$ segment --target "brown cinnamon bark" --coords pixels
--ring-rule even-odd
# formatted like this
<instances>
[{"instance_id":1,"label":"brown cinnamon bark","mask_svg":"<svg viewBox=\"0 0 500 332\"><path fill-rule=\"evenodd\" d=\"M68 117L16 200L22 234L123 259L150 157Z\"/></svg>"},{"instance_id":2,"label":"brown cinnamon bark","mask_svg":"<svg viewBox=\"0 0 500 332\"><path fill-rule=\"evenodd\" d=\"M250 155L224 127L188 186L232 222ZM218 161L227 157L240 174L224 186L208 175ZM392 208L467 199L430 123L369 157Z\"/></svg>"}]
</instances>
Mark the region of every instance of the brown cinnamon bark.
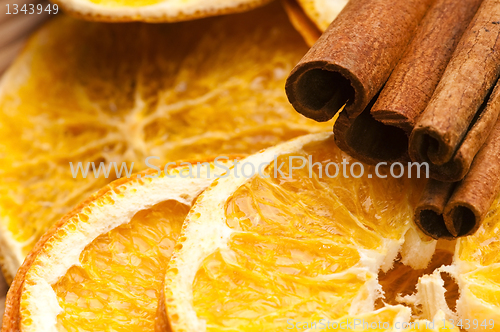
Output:
<instances>
[{"instance_id":1,"label":"brown cinnamon bark","mask_svg":"<svg viewBox=\"0 0 500 332\"><path fill-rule=\"evenodd\" d=\"M408 137L418 118L426 107L447 66L460 39L477 10L483 0L437 0L431 7L422 21L413 40L382 90L374 106L364 114L363 126L359 125L360 120L352 119L347 133L338 128L334 129L340 144L347 147L347 152L351 153L366 162L375 163L382 161L408 161ZM430 170L434 173L454 172L452 180L457 181L463 177L464 170L461 163L455 163L439 170ZM367 146L375 146L371 149L365 148Z\"/></svg>"},{"instance_id":2,"label":"brown cinnamon bark","mask_svg":"<svg viewBox=\"0 0 500 332\"><path fill-rule=\"evenodd\" d=\"M360 114L386 81L403 54L419 23L434 0L351 0L316 43L307 53L290 74L285 87L289 100L297 111L318 121L330 120L344 104L347 115L352 119Z\"/></svg>"},{"instance_id":3,"label":"brown cinnamon bark","mask_svg":"<svg viewBox=\"0 0 500 332\"><path fill-rule=\"evenodd\" d=\"M447 204L444 213L444 217L448 230L455 236L465 236L473 233L480 227L481 223L498 193L500 189L500 120L497 120L494 128L484 145L474 160L470 171L454 192Z\"/></svg>"},{"instance_id":4,"label":"brown cinnamon bark","mask_svg":"<svg viewBox=\"0 0 500 332\"><path fill-rule=\"evenodd\" d=\"M436 180L430 179L425 188L421 198L417 205L414 218L417 225L424 233L436 239L440 238L451 239L454 237L447 228L443 216L446 204L452 194L455 184L451 183L441 182Z\"/></svg>"},{"instance_id":5,"label":"brown cinnamon bark","mask_svg":"<svg viewBox=\"0 0 500 332\"><path fill-rule=\"evenodd\" d=\"M420 162L428 162L438 167L450 162L457 151L478 114L481 106L484 102L500 74L500 4L500 0L484 0L456 49L430 102L418 121L410 137L409 148L410 157L414 160ZM481 125L486 129L491 128L495 121L497 116L481 117L483 121L488 120L489 122ZM479 137L473 141L472 151L477 151L484 140Z\"/></svg>"},{"instance_id":6,"label":"brown cinnamon bark","mask_svg":"<svg viewBox=\"0 0 500 332\"><path fill-rule=\"evenodd\" d=\"M430 180L415 211L415 222L425 233L435 238L448 238L465 236L474 233L480 226L493 201L500 191L500 117L499 117L481 149L475 157L469 172L461 182L451 183ZM494 93L486 108L491 108L495 107L500 109L500 83L498 83Z\"/></svg>"},{"instance_id":7,"label":"brown cinnamon bark","mask_svg":"<svg viewBox=\"0 0 500 332\"><path fill-rule=\"evenodd\" d=\"M477 114L479 116L473 122L458 150L450 161L442 165L437 165L429 163L430 172L432 177L447 182L455 182L463 179L468 172L475 157L481 147L482 147L495 124L500 112L500 84L497 84L488 103L483 104Z\"/></svg>"},{"instance_id":8,"label":"brown cinnamon bark","mask_svg":"<svg viewBox=\"0 0 500 332\"><path fill-rule=\"evenodd\" d=\"M381 161L391 162L396 161L401 161L401 155L405 154L407 150L407 136L397 128L384 125L383 123L374 120L370 114L370 110L377 98L376 96L362 113L353 120L349 119L347 114L344 109L339 115L334 126L334 135L335 141L338 147L355 158L369 164L375 164Z\"/></svg>"},{"instance_id":9,"label":"brown cinnamon bark","mask_svg":"<svg viewBox=\"0 0 500 332\"><path fill-rule=\"evenodd\" d=\"M409 46L405 54L390 77L371 111L372 116L377 120L389 125L398 127L409 133L415 125L417 119L426 107L447 66L460 39L477 10L483 0L437 0L429 10L418 29L415 37Z\"/></svg>"}]
</instances>

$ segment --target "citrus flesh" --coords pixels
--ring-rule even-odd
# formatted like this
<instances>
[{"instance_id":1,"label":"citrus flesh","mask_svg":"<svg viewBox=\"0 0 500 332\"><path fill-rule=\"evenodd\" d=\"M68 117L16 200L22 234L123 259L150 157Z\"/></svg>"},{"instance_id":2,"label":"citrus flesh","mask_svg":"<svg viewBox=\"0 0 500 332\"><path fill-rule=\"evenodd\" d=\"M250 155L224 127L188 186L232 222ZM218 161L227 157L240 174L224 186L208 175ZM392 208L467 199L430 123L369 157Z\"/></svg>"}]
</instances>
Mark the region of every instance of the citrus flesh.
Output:
<instances>
[{"instance_id":1,"label":"citrus flesh","mask_svg":"<svg viewBox=\"0 0 500 332\"><path fill-rule=\"evenodd\" d=\"M300 33L308 45L312 46L342 10L349 0L284 0L283 2L290 20L294 26Z\"/></svg>"},{"instance_id":2,"label":"citrus flesh","mask_svg":"<svg viewBox=\"0 0 500 332\"><path fill-rule=\"evenodd\" d=\"M321 32L323 32L327 29L330 24L337 16L342 10L346 4L347 4L348 0L296 0L300 5L304 11L307 16L313 21Z\"/></svg>"},{"instance_id":3,"label":"citrus flesh","mask_svg":"<svg viewBox=\"0 0 500 332\"><path fill-rule=\"evenodd\" d=\"M67 331L105 331L111 328L115 331L152 331L158 302L158 291L163 282L163 274L180 231L183 221L189 210L189 205L170 200L158 204L149 209L138 212L127 225L120 226L105 234L101 235L85 248L80 257L80 266L73 266L53 287L63 312L58 315L58 324Z\"/></svg>"},{"instance_id":4,"label":"citrus flesh","mask_svg":"<svg viewBox=\"0 0 500 332\"><path fill-rule=\"evenodd\" d=\"M0 244L4 271L8 277L12 277L28 252L44 232L73 206L117 177L119 169L126 176L122 163L135 172L146 168L146 158L153 156L147 163L163 168L168 161L237 153L250 153L303 134L330 128L331 124L319 124L304 118L295 112L288 103L283 88L287 74L307 49L300 36L293 30L278 3L247 13L182 23L160 25L91 23L60 16L48 23L31 38L24 51L3 78L0 89L0 172L2 179L0 186ZM97 170L101 161L110 174L96 176L89 162L94 162ZM74 179L80 161L82 167ZM84 179L81 169L89 172Z\"/></svg>"},{"instance_id":5,"label":"citrus flesh","mask_svg":"<svg viewBox=\"0 0 500 332\"><path fill-rule=\"evenodd\" d=\"M189 167L175 167L159 175L151 170L137 174L132 179L121 179L111 183L78 207L45 235L34 250L17 275L9 294L4 330L37 331L63 330L68 331L153 331L155 316L166 267L182 226L183 221L196 197L220 174L232 164L231 160L217 164L205 162L200 168L200 173L189 173Z\"/></svg>"},{"instance_id":6,"label":"citrus flesh","mask_svg":"<svg viewBox=\"0 0 500 332\"><path fill-rule=\"evenodd\" d=\"M450 270L457 280L461 293L457 305L457 311L462 319L461 325L468 326L468 331L489 331L497 329L500 321L500 258L498 254L500 243L500 226L498 222L500 215L500 197L497 197L478 231L474 235L458 240L455 263Z\"/></svg>"},{"instance_id":7,"label":"citrus flesh","mask_svg":"<svg viewBox=\"0 0 500 332\"><path fill-rule=\"evenodd\" d=\"M377 327L376 331L389 331L403 323L424 322L416 331L445 329L447 310L433 310L428 318L427 312L398 294L383 296L386 289L408 296L416 290L415 284L408 286L405 279L419 280L429 262L434 261L432 269L451 260L450 252L436 251L439 256L432 258L437 243L420 234L411 223L414 203L422 188L422 181L404 176L398 179L390 176L384 179L375 177L374 167L363 165L366 173L358 178L342 175L342 161L357 162L336 148L331 134L318 134L299 138L248 157L232 169L229 177L219 179L201 195L189 213L166 274L165 293L166 314L173 331L209 331L302 330L307 322L339 324L355 320L388 323ZM265 165L265 171L250 178L244 178L245 164ZM335 167L329 166L330 178L325 172L328 164L334 162L340 166L340 174L334 177ZM443 317L433 326L425 327L425 323ZM446 329L459 331L448 322ZM454 285L445 285L451 290Z\"/></svg>"}]
</instances>

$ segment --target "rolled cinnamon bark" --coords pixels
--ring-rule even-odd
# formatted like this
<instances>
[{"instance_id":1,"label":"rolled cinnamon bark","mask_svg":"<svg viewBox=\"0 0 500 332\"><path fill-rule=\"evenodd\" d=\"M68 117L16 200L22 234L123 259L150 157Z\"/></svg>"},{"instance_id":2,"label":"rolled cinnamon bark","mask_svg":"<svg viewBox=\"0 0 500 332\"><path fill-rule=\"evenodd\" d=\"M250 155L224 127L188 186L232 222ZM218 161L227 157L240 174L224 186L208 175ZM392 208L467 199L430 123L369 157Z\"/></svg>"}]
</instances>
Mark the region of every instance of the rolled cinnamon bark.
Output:
<instances>
[{"instance_id":1,"label":"rolled cinnamon bark","mask_svg":"<svg viewBox=\"0 0 500 332\"><path fill-rule=\"evenodd\" d=\"M482 147L495 124L500 112L500 84L497 84L491 96L488 96L489 102L482 105L472 122L470 128L460 146L458 150L450 161L442 165L436 165L429 162L429 169L432 177L441 181L450 182L455 182L463 179L468 172L475 157L481 147Z\"/></svg>"},{"instance_id":2,"label":"rolled cinnamon bark","mask_svg":"<svg viewBox=\"0 0 500 332\"><path fill-rule=\"evenodd\" d=\"M340 145L347 147L346 151L366 162L375 163L382 161L408 161L408 138L417 120L426 107L447 66L460 39L483 0L437 0L430 8L419 26L415 35L404 55L390 76L373 107L362 114L363 120L357 119L351 119L351 125L347 125L349 131L342 131L338 126L335 130ZM452 165L448 165L442 170L430 170L435 173L453 172L453 181L459 181L464 174L462 164L457 162ZM370 149L364 147L374 146Z\"/></svg>"},{"instance_id":3,"label":"rolled cinnamon bark","mask_svg":"<svg viewBox=\"0 0 500 332\"><path fill-rule=\"evenodd\" d=\"M380 122L374 120L370 113L370 110L377 99L377 95L359 116L352 120L348 116L344 110L340 113L333 128L335 141L338 147L355 158L369 164L375 164L381 161L391 162L396 161L401 161L401 156L406 154L407 150L407 137L399 128L388 126Z\"/></svg>"},{"instance_id":4,"label":"rolled cinnamon bark","mask_svg":"<svg viewBox=\"0 0 500 332\"><path fill-rule=\"evenodd\" d=\"M486 141L475 157L469 172L461 182L451 183L430 180L415 210L415 222L425 233L435 238L450 238L464 236L474 233L480 226L493 201L500 190L500 117L498 117ZM500 82L499 82L485 110L486 114L492 108L500 109ZM480 130L476 128L468 133L476 132L478 136Z\"/></svg>"},{"instance_id":5,"label":"rolled cinnamon bark","mask_svg":"<svg viewBox=\"0 0 500 332\"><path fill-rule=\"evenodd\" d=\"M444 217L448 230L455 236L465 236L473 233L480 227L481 223L498 193L500 188L500 122L498 119L494 128L484 145L475 158L470 171L454 192L447 204L444 211Z\"/></svg>"},{"instance_id":6,"label":"rolled cinnamon bark","mask_svg":"<svg viewBox=\"0 0 500 332\"><path fill-rule=\"evenodd\" d=\"M297 111L318 121L326 121L332 118L344 104L347 115L352 119L360 114L386 81L403 54L419 23L434 0L351 0L314 45L292 71L287 81L285 89L289 100Z\"/></svg>"},{"instance_id":7,"label":"rolled cinnamon bark","mask_svg":"<svg viewBox=\"0 0 500 332\"><path fill-rule=\"evenodd\" d=\"M434 94L425 110L422 114L410 136L409 149L410 156L414 161L427 162L436 166L442 166L451 161L477 117L490 122L481 124L485 129L491 128L495 121L497 116L482 117L477 113L500 75L500 0L484 0L457 47ZM473 142L472 151L477 151L484 141L478 136Z\"/></svg>"},{"instance_id":8,"label":"rolled cinnamon bark","mask_svg":"<svg viewBox=\"0 0 500 332\"><path fill-rule=\"evenodd\" d=\"M417 226L426 234L436 239L442 238L447 239L453 239L454 237L450 232L447 227L444 220L443 214L447 203L452 194L456 184L454 183L441 182L436 180L430 179L427 184L415 210L415 215L414 219Z\"/></svg>"},{"instance_id":9,"label":"rolled cinnamon bark","mask_svg":"<svg viewBox=\"0 0 500 332\"><path fill-rule=\"evenodd\" d=\"M417 31L405 54L394 70L371 111L372 116L385 124L401 128L409 134L415 125L417 119L426 107L447 66L460 39L483 0L437 0L429 10Z\"/></svg>"}]
</instances>

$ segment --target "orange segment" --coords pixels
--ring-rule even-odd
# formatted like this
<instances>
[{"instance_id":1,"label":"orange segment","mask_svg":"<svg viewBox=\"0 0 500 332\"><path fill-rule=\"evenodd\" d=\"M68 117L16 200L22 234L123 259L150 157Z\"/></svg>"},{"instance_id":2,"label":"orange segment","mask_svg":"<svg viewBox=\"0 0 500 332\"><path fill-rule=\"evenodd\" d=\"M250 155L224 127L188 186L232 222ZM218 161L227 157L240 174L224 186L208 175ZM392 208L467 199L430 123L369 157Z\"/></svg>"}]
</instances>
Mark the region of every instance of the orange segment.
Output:
<instances>
[{"instance_id":1,"label":"orange segment","mask_svg":"<svg viewBox=\"0 0 500 332\"><path fill-rule=\"evenodd\" d=\"M122 225L105 234L101 235L85 248L80 255L80 266L73 266L53 287L63 312L58 315L58 324L68 331L104 331L110 329L117 331L152 331L159 296L158 292L163 282L163 275L181 229L183 221L189 210L189 206L170 199L157 204L149 209L138 212L127 225Z\"/></svg>"},{"instance_id":2,"label":"orange segment","mask_svg":"<svg viewBox=\"0 0 500 332\"><path fill-rule=\"evenodd\" d=\"M497 265L482 270L476 271L464 277L464 279L470 284L469 289L473 295L482 300L496 307L500 307L500 267Z\"/></svg>"},{"instance_id":3,"label":"orange segment","mask_svg":"<svg viewBox=\"0 0 500 332\"><path fill-rule=\"evenodd\" d=\"M497 222L500 218L500 200L497 198L487 214L480 229L473 235L460 240L460 244L458 248L458 252L460 261L471 264L474 266L485 266L500 263L500 259L498 252L500 249L500 223Z\"/></svg>"},{"instance_id":4,"label":"orange segment","mask_svg":"<svg viewBox=\"0 0 500 332\"><path fill-rule=\"evenodd\" d=\"M453 271L460 287L460 297L457 303L457 310L463 320L461 324L469 323L468 331L490 331L496 329L495 325L500 321L500 260L498 256L498 251L500 247L500 226L498 222L500 210L500 198L497 197L478 231L474 234L459 241L457 246L455 263L453 267Z\"/></svg>"},{"instance_id":5,"label":"orange segment","mask_svg":"<svg viewBox=\"0 0 500 332\"><path fill-rule=\"evenodd\" d=\"M275 265L265 265L255 256L235 255L230 242L228 252L218 252L206 258L193 283L193 305L196 309L197 317L207 322L207 331L219 331L228 328L241 331L246 331L282 329L287 319L292 319L296 321L319 320L332 311L338 312L340 316L347 314L353 298L358 295L366 282L373 277L366 273L361 275L353 273L348 273L338 277L324 280L320 277L311 277L295 274L295 269L287 269L279 268L269 271ZM275 255L274 259L284 259Z\"/></svg>"},{"instance_id":6,"label":"orange segment","mask_svg":"<svg viewBox=\"0 0 500 332\"><path fill-rule=\"evenodd\" d=\"M353 175L344 178L342 160L351 165L356 161L335 147L332 136L325 141L311 143L292 153L280 155L266 170L262 177L255 177L236 190L227 204L226 220L230 227L235 227L234 221L238 220L239 224L238 230L259 232L258 234L288 236L301 239L329 236L332 241L375 249L381 245L383 238L400 239L408 227L412 217L411 202L411 181L389 179L369 178L368 174L375 175L374 167L362 165L365 170L365 176L358 178L361 163L353 168ZM338 165L338 175L334 176L336 172L332 160ZM350 165L345 172L350 173ZM289 166L295 167L291 172Z\"/></svg>"}]
</instances>

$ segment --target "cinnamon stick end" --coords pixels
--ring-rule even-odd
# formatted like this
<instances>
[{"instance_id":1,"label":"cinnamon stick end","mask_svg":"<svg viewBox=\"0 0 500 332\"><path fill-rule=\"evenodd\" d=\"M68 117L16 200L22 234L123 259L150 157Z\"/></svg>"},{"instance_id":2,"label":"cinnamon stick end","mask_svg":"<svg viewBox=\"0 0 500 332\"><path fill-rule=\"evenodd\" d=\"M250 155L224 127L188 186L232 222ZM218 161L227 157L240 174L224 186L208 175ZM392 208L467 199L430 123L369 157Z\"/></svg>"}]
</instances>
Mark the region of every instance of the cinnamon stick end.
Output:
<instances>
[{"instance_id":1,"label":"cinnamon stick end","mask_svg":"<svg viewBox=\"0 0 500 332\"><path fill-rule=\"evenodd\" d=\"M410 136L409 149L410 156L413 160L421 162L430 162L436 165L442 165L450 161L453 152L449 146L443 142L440 134L433 131L433 128L416 125Z\"/></svg>"},{"instance_id":2,"label":"cinnamon stick end","mask_svg":"<svg viewBox=\"0 0 500 332\"><path fill-rule=\"evenodd\" d=\"M380 162L406 162L410 160L407 154L408 138L406 132L398 127L384 124L376 120L371 116L370 111L373 100L360 115L354 119L350 120L345 110L341 112L334 126L335 139L341 149L357 159L369 164L376 164Z\"/></svg>"},{"instance_id":3,"label":"cinnamon stick end","mask_svg":"<svg viewBox=\"0 0 500 332\"><path fill-rule=\"evenodd\" d=\"M324 64L320 63L308 63L297 66L288 77L285 88L286 93L291 104L297 111L307 117L321 122L330 120L346 103L353 102L355 95L355 91L349 80L338 71L325 69Z\"/></svg>"},{"instance_id":4,"label":"cinnamon stick end","mask_svg":"<svg viewBox=\"0 0 500 332\"><path fill-rule=\"evenodd\" d=\"M455 184L451 183L446 183L430 179L427 183L414 212L414 219L416 224L421 230L421 231L435 239L454 239L455 237L448 229L443 214L447 202L453 191Z\"/></svg>"},{"instance_id":5,"label":"cinnamon stick end","mask_svg":"<svg viewBox=\"0 0 500 332\"><path fill-rule=\"evenodd\" d=\"M446 225L452 234L457 237L461 237L473 234L480 227L482 216L478 216L476 211L471 207L463 205L457 204L452 205L446 209L444 217Z\"/></svg>"},{"instance_id":6,"label":"cinnamon stick end","mask_svg":"<svg viewBox=\"0 0 500 332\"><path fill-rule=\"evenodd\" d=\"M415 222L422 232L435 239L455 239L455 235L454 237L447 228L444 219L442 215L432 207L428 206L420 206L415 211Z\"/></svg>"}]
</instances>

